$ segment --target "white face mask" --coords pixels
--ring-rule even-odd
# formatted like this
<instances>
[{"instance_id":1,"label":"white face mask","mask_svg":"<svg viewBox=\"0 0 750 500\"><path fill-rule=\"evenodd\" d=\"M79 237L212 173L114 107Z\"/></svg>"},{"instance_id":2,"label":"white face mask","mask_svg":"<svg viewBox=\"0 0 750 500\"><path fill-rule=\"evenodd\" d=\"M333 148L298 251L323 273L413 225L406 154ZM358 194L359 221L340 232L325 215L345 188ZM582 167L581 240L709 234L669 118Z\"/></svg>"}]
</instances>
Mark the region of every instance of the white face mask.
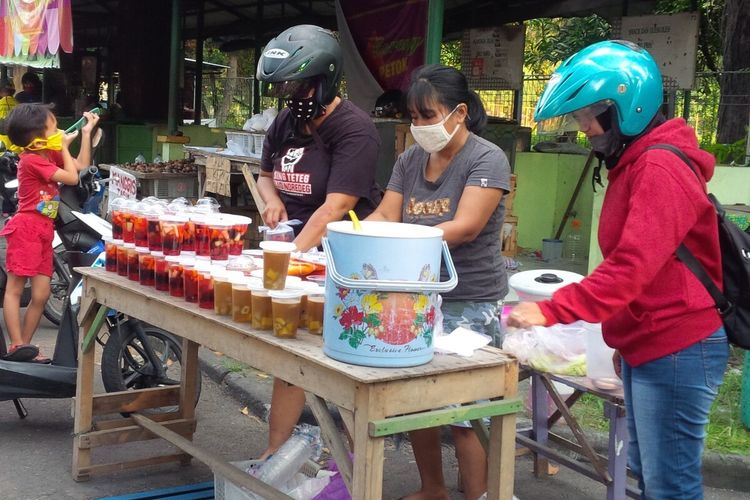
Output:
<instances>
[{"instance_id":1,"label":"white face mask","mask_svg":"<svg viewBox=\"0 0 750 500\"><path fill-rule=\"evenodd\" d=\"M447 120L459 106L456 106L448 115L439 122L434 124L421 126L415 126L412 122L410 129L415 141L428 153L434 153L444 149L459 129L458 123L451 134L447 132L444 125Z\"/></svg>"}]
</instances>

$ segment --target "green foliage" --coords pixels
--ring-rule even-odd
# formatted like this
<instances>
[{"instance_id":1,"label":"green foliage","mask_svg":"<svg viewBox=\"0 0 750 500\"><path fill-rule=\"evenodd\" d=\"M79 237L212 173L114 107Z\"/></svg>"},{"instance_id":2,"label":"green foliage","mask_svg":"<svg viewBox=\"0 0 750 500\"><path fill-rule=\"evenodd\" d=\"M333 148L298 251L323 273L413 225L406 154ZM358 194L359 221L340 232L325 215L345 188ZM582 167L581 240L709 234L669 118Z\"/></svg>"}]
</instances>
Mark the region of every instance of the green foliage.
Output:
<instances>
[{"instance_id":1,"label":"green foliage","mask_svg":"<svg viewBox=\"0 0 750 500\"><path fill-rule=\"evenodd\" d=\"M730 353L730 361L721 387L712 407L707 428L706 449L717 452L750 455L750 431L742 425L740 415L740 401L743 373L741 367L741 360L745 353L741 349L732 347ZM603 416L603 404L601 399L587 394L582 397L571 409L582 427L602 432L608 431L607 421Z\"/></svg>"},{"instance_id":2,"label":"green foliage","mask_svg":"<svg viewBox=\"0 0 750 500\"><path fill-rule=\"evenodd\" d=\"M446 41L441 44L440 63L444 65L453 67L461 71L461 53L462 45L461 40L449 40L451 41Z\"/></svg>"},{"instance_id":3,"label":"green foliage","mask_svg":"<svg viewBox=\"0 0 750 500\"><path fill-rule=\"evenodd\" d=\"M609 23L604 19L596 15L586 17L572 18L548 18L532 19L526 23L526 37L525 64L528 74L549 74L560 63L579 50L591 44L608 38L611 30Z\"/></svg>"},{"instance_id":4,"label":"green foliage","mask_svg":"<svg viewBox=\"0 0 750 500\"><path fill-rule=\"evenodd\" d=\"M720 143L702 145L702 148L714 155L718 164L728 165L729 164L744 164L747 151L747 135L741 139L731 144L718 144Z\"/></svg>"}]
</instances>

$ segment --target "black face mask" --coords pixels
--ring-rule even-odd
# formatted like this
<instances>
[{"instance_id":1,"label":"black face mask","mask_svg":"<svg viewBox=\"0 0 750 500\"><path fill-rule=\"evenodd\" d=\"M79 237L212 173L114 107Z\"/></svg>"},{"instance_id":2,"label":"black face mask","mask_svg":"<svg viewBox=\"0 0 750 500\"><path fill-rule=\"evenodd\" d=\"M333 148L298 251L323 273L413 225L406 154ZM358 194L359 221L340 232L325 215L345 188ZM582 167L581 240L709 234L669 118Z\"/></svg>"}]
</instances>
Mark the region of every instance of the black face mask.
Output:
<instances>
[{"instance_id":1,"label":"black face mask","mask_svg":"<svg viewBox=\"0 0 750 500\"><path fill-rule=\"evenodd\" d=\"M611 128L601 135L593 136L588 139L592 146L593 150L604 158L610 158L617 155L620 151L623 145L623 139L617 134L613 128Z\"/></svg>"},{"instance_id":2,"label":"black face mask","mask_svg":"<svg viewBox=\"0 0 750 500\"><path fill-rule=\"evenodd\" d=\"M296 99L287 99L286 104L291 111L292 116L297 120L308 121L320 115L322 110L320 105L319 105L314 97L308 97L310 98Z\"/></svg>"}]
</instances>

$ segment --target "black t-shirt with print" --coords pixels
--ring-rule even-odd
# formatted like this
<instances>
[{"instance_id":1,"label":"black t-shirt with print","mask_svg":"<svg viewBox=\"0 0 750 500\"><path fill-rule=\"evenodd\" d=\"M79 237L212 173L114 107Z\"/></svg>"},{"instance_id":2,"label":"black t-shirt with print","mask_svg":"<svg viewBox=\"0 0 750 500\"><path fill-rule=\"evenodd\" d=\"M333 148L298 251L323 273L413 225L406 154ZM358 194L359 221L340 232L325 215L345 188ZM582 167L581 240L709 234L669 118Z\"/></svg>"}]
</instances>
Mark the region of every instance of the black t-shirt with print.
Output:
<instances>
[{"instance_id":1,"label":"black t-shirt with print","mask_svg":"<svg viewBox=\"0 0 750 500\"><path fill-rule=\"evenodd\" d=\"M380 204L381 191L375 180L376 165L379 146L379 136L369 116L349 101L343 100L317 130L320 141L297 131L288 108L281 111L267 132L263 148L261 169L266 172L273 172L273 181L290 219L299 219L306 223L312 214L323 204L328 193L338 193L356 196L360 198L354 209L359 218L365 218ZM300 226L294 228L299 232Z\"/></svg>"}]
</instances>

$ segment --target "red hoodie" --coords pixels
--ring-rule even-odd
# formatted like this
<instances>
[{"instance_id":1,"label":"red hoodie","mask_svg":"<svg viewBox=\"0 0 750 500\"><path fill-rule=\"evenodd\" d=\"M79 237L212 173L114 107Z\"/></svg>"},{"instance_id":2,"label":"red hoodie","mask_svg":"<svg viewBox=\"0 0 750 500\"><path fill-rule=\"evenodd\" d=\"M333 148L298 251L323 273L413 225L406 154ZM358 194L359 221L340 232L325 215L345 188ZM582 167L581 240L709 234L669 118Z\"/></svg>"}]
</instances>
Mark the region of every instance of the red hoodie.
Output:
<instances>
[{"instance_id":1,"label":"red hoodie","mask_svg":"<svg viewBox=\"0 0 750 500\"><path fill-rule=\"evenodd\" d=\"M608 172L608 183L599 223L598 240L605 260L583 281L558 290L549 301L539 303L548 324L572 322L579 319L591 322L601 322L606 343L620 352L629 365L636 366L679 351L711 335L722 323L713 301L703 286L685 265L676 258L675 251L682 241L698 259L721 288L721 261L716 213L705 193L705 183L713 176L715 161L713 156L699 149L694 132L682 119L672 119L655 128L628 146L617 164ZM660 142L678 146L692 161L702 178L699 182L692 170L671 151L645 149Z\"/></svg>"}]
</instances>

